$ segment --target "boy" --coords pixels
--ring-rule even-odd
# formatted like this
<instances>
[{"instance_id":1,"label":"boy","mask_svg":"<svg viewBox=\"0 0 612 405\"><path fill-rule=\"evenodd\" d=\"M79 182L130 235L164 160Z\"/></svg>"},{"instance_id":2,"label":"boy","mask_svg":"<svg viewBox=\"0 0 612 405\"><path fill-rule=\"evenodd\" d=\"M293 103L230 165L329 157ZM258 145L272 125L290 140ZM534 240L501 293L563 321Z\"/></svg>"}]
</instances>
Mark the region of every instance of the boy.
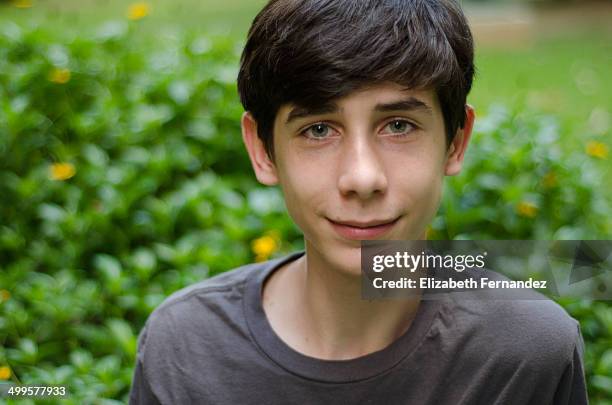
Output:
<instances>
[{"instance_id":1,"label":"boy","mask_svg":"<svg viewBox=\"0 0 612 405\"><path fill-rule=\"evenodd\" d=\"M587 402L582 361L582 340L577 322L551 301L365 300L360 295L360 239L426 239L425 229L439 207L443 178L460 172L475 115L465 101L474 75L472 38L461 8L452 0L273 0L255 17L241 60L238 87L243 106L242 133L257 179L264 184L281 186L289 214L303 232L306 250L269 262L247 265L198 283L170 296L149 318L139 338L139 352L130 399L132 404L334 404L421 404L581 404Z\"/></svg>"}]
</instances>

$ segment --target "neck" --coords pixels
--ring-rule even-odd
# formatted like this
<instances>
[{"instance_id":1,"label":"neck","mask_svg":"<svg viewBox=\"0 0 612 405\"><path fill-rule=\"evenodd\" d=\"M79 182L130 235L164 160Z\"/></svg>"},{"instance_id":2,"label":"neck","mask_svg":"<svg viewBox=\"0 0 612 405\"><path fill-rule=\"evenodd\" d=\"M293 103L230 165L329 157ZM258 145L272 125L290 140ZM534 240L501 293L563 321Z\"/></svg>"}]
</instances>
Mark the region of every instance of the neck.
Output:
<instances>
[{"instance_id":1,"label":"neck","mask_svg":"<svg viewBox=\"0 0 612 405\"><path fill-rule=\"evenodd\" d=\"M399 300L362 300L361 295L361 282L359 269L349 272L333 268L313 247L306 243L306 254L291 264L284 275L279 274L274 291L270 289L270 295L277 295L279 303L283 302L286 306L282 309L271 307L270 311L284 311L284 316L277 317L276 332L293 348L312 357L331 360L341 360L359 357L385 348L403 334L409 327L419 306L420 298ZM274 314L268 314L274 327Z\"/></svg>"}]
</instances>

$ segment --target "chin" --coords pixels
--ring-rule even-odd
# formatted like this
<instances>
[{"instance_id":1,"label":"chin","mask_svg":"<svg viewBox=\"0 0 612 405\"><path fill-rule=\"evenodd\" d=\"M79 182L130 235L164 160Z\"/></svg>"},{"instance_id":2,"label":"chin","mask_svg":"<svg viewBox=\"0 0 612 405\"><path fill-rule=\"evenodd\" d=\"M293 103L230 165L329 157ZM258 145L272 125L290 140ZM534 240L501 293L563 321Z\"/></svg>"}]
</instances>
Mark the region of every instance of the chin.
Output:
<instances>
[{"instance_id":1,"label":"chin","mask_svg":"<svg viewBox=\"0 0 612 405\"><path fill-rule=\"evenodd\" d=\"M360 242L357 240L355 244L339 246L339 247L330 252L331 257L329 258L332 265L342 273L349 276L358 277L361 275L361 249Z\"/></svg>"}]
</instances>

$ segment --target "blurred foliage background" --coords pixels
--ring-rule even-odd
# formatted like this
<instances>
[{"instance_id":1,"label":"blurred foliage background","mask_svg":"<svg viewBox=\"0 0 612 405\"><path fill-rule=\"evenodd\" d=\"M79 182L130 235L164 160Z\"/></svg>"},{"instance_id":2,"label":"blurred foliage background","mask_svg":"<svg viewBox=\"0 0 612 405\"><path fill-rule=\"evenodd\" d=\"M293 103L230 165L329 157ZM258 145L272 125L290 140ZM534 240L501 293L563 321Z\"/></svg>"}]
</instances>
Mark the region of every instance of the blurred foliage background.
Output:
<instances>
[{"instance_id":1,"label":"blurred foliage background","mask_svg":"<svg viewBox=\"0 0 612 405\"><path fill-rule=\"evenodd\" d=\"M246 263L282 255L303 247L298 231L287 217L279 189L257 185L241 142L239 120L242 111L235 85L239 57L251 19L265 2L260 0L155 1L129 4L117 0L97 1L0 1L0 381L69 385L70 404L110 404L126 402L134 365L137 335L149 313L169 294L193 282ZM610 239L612 231L610 131L612 99L610 3L574 3L552 1L539 3L465 3L477 40L477 78L469 102L477 107L477 126L463 174L447 181L443 205L428 234L432 238L532 239ZM591 403L612 405L612 307L609 302L565 299L559 301L581 324L586 343L585 360Z\"/></svg>"}]
</instances>

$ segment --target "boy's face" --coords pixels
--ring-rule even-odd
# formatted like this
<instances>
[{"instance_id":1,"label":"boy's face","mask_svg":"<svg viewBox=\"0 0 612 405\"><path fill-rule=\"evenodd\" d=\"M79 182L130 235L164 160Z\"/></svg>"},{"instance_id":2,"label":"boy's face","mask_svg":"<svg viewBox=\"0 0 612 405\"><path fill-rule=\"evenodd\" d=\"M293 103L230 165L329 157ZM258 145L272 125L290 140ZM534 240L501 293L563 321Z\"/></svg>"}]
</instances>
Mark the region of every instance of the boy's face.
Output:
<instances>
[{"instance_id":1,"label":"boy's face","mask_svg":"<svg viewBox=\"0 0 612 405\"><path fill-rule=\"evenodd\" d=\"M360 239L424 239L427 227L438 209L444 176L457 174L460 170L466 145L469 139L474 116L471 107L467 108L467 121L447 150L443 116L434 91L407 91L395 84L385 84L355 92L331 105L307 111L290 104L284 105L278 111L274 124L275 162L269 159L256 133L256 124L248 112L242 119L243 135L258 181L268 185L280 184L289 214L304 234L308 256L321 263L354 274L360 270Z\"/></svg>"}]
</instances>

